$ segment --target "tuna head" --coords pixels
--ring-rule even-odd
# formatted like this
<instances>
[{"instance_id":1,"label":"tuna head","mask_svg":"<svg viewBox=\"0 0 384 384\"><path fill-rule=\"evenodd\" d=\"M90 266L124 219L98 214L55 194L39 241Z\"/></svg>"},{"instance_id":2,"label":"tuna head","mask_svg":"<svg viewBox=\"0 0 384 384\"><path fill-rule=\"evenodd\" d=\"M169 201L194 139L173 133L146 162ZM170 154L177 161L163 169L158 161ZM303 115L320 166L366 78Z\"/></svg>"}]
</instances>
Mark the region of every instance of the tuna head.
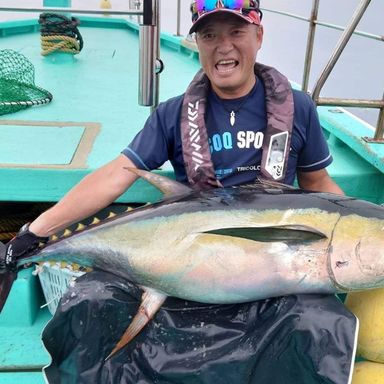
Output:
<instances>
[{"instance_id":1,"label":"tuna head","mask_svg":"<svg viewBox=\"0 0 384 384\"><path fill-rule=\"evenodd\" d=\"M330 250L329 269L336 285L340 291L347 292L353 290L362 290L378 288L384 286L384 220L380 218L365 217L353 214L342 217L336 226L333 235L332 246Z\"/></svg>"}]
</instances>

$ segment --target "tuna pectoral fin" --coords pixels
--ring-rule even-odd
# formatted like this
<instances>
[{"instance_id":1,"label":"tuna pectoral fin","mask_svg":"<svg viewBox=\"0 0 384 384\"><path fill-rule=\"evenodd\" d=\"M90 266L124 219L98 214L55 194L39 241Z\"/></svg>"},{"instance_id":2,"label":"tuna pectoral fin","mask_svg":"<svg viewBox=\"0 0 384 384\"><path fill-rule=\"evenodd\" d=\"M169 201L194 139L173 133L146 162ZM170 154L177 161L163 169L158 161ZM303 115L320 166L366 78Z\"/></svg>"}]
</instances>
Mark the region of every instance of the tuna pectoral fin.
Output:
<instances>
[{"instance_id":1,"label":"tuna pectoral fin","mask_svg":"<svg viewBox=\"0 0 384 384\"><path fill-rule=\"evenodd\" d=\"M327 237L326 235L311 227L299 225L284 225L280 226L249 227L240 227L224 228L208 231L203 233L235 237L262 242L284 242L288 243L307 242L316 241Z\"/></svg>"},{"instance_id":2,"label":"tuna pectoral fin","mask_svg":"<svg viewBox=\"0 0 384 384\"><path fill-rule=\"evenodd\" d=\"M105 360L107 360L131 341L144 327L153 317L162 305L167 297L167 296L154 290L148 288L144 288L144 291L139 309L129 326L121 338L112 351Z\"/></svg>"}]
</instances>

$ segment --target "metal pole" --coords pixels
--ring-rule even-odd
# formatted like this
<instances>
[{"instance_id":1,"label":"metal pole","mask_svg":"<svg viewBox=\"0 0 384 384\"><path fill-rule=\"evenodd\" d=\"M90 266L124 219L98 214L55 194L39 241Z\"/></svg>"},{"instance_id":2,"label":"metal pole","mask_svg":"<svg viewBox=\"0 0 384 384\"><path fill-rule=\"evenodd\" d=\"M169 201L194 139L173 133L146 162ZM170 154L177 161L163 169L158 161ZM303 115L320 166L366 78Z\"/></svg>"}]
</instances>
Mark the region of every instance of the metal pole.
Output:
<instances>
[{"instance_id":1,"label":"metal pole","mask_svg":"<svg viewBox=\"0 0 384 384\"><path fill-rule=\"evenodd\" d=\"M312 21L306 17L291 13L262 7L261 9L262 11L269 12L289 17L295 19L307 22L308 22ZM380 35L369 33L363 31L355 30L353 34L366 37L377 40L382 41L384 41L384 35ZM326 22L318 20L314 24L342 31L344 31L345 27L331 23Z\"/></svg>"},{"instance_id":2,"label":"metal pole","mask_svg":"<svg viewBox=\"0 0 384 384\"><path fill-rule=\"evenodd\" d=\"M327 98L319 97L317 100L317 105L328 106L342 106L346 107L367 108L377 108L379 109L384 108L384 100L376 100L358 99L354 99L332 98Z\"/></svg>"},{"instance_id":3,"label":"metal pole","mask_svg":"<svg viewBox=\"0 0 384 384\"><path fill-rule=\"evenodd\" d=\"M344 49L349 40L371 1L372 0L361 0L361 1L352 18L349 25L347 26L335 48L326 66L322 72L314 88L312 95L312 99L316 102L319 97L321 90Z\"/></svg>"},{"instance_id":4,"label":"metal pole","mask_svg":"<svg viewBox=\"0 0 384 384\"><path fill-rule=\"evenodd\" d=\"M161 10L160 4L160 0L155 0L155 23L156 21L155 30L155 41L154 50L155 64L154 62L155 68L155 73L154 96L154 100L152 108L152 112L158 106L159 102L159 91L160 77L160 73L157 73L157 61L160 57L160 8Z\"/></svg>"},{"instance_id":5,"label":"metal pole","mask_svg":"<svg viewBox=\"0 0 384 384\"><path fill-rule=\"evenodd\" d=\"M370 39L381 41L384 41L384 35L380 35L369 33L362 31L356 30L352 33L355 35L366 37ZM327 28L343 31L346 28L339 25L334 24L320 21L317 21L316 24L320 26L329 27Z\"/></svg>"},{"instance_id":6,"label":"metal pole","mask_svg":"<svg viewBox=\"0 0 384 384\"><path fill-rule=\"evenodd\" d=\"M156 73L156 67L160 53L160 7L159 0L144 0L143 5L143 23L140 27L140 36L139 75L139 104L145 106L151 106L152 110L158 105L159 95L159 77Z\"/></svg>"},{"instance_id":7,"label":"metal pole","mask_svg":"<svg viewBox=\"0 0 384 384\"><path fill-rule=\"evenodd\" d=\"M150 0L144 0L143 5L143 24L140 25L139 36L139 104L145 106L153 106L154 92L155 64L155 30L154 23L155 25L154 8L154 1Z\"/></svg>"},{"instance_id":8,"label":"metal pole","mask_svg":"<svg viewBox=\"0 0 384 384\"><path fill-rule=\"evenodd\" d=\"M155 32L153 27L145 25L140 25L139 40L139 92L138 99L139 105L148 106L153 106L154 79L155 73L155 68L154 63L155 59L154 54L154 37Z\"/></svg>"},{"instance_id":9,"label":"metal pole","mask_svg":"<svg viewBox=\"0 0 384 384\"><path fill-rule=\"evenodd\" d=\"M319 0L314 0L311 13L311 18L309 24L309 28L308 32L306 52L305 56L304 69L302 83L302 90L307 93L309 84L309 79L313 54L314 43L316 28L316 23L318 15L319 5Z\"/></svg>"},{"instance_id":10,"label":"metal pole","mask_svg":"<svg viewBox=\"0 0 384 384\"><path fill-rule=\"evenodd\" d=\"M177 23L176 34L177 36L181 36L181 4L181 0L177 0Z\"/></svg>"},{"instance_id":11,"label":"metal pole","mask_svg":"<svg viewBox=\"0 0 384 384\"><path fill-rule=\"evenodd\" d=\"M91 9L79 9L63 7L37 7L33 8L29 7L0 7L0 11L21 12L32 12L37 13L41 12L52 13L67 13L69 12L75 14L99 14L122 15L140 15L143 13L140 11L112 10L105 9L101 10Z\"/></svg>"},{"instance_id":12,"label":"metal pole","mask_svg":"<svg viewBox=\"0 0 384 384\"><path fill-rule=\"evenodd\" d=\"M379 115L377 126L374 137L375 142L376 141L383 141L384 139L384 105L383 105L380 110ZM383 95L383 104L384 102L384 93Z\"/></svg>"}]
</instances>

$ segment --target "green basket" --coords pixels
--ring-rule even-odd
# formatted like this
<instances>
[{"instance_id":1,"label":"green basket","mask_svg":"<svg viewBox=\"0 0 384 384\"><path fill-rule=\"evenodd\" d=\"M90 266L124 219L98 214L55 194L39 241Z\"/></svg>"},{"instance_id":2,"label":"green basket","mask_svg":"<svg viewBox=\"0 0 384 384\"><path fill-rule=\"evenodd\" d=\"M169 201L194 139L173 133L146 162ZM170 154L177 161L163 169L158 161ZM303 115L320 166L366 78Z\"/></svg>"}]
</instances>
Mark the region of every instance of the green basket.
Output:
<instances>
[{"instance_id":1,"label":"green basket","mask_svg":"<svg viewBox=\"0 0 384 384\"><path fill-rule=\"evenodd\" d=\"M70 265L65 267L61 267L57 264L52 265L48 262L41 264L36 267L36 271L40 281L46 302L46 305L52 315L55 313L59 302L62 296L68 288L70 284L74 283L76 278L81 276L86 272L72 270Z\"/></svg>"},{"instance_id":2,"label":"green basket","mask_svg":"<svg viewBox=\"0 0 384 384\"><path fill-rule=\"evenodd\" d=\"M33 64L21 53L8 49L0 50L0 115L11 113L33 106L47 104L51 102L53 98L52 94L46 90L35 85L34 81L35 73Z\"/></svg>"}]
</instances>

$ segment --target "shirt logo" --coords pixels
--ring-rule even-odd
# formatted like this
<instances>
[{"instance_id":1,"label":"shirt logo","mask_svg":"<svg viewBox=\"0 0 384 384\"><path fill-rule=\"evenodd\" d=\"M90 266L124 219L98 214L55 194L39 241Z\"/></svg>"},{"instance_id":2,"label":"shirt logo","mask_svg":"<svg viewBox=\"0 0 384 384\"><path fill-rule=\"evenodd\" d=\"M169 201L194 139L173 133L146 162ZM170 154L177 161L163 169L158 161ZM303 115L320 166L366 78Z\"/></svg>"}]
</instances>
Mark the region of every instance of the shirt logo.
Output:
<instances>
[{"instance_id":1,"label":"shirt logo","mask_svg":"<svg viewBox=\"0 0 384 384\"><path fill-rule=\"evenodd\" d=\"M192 160L194 164L194 170L196 171L203 163L203 156L201 152L202 146L199 144L200 140L200 130L198 126L195 122L198 117L198 113L199 101L197 101L195 105L192 103L188 103L188 124L190 129L189 132L189 138L191 145L194 149L192 153Z\"/></svg>"}]
</instances>

